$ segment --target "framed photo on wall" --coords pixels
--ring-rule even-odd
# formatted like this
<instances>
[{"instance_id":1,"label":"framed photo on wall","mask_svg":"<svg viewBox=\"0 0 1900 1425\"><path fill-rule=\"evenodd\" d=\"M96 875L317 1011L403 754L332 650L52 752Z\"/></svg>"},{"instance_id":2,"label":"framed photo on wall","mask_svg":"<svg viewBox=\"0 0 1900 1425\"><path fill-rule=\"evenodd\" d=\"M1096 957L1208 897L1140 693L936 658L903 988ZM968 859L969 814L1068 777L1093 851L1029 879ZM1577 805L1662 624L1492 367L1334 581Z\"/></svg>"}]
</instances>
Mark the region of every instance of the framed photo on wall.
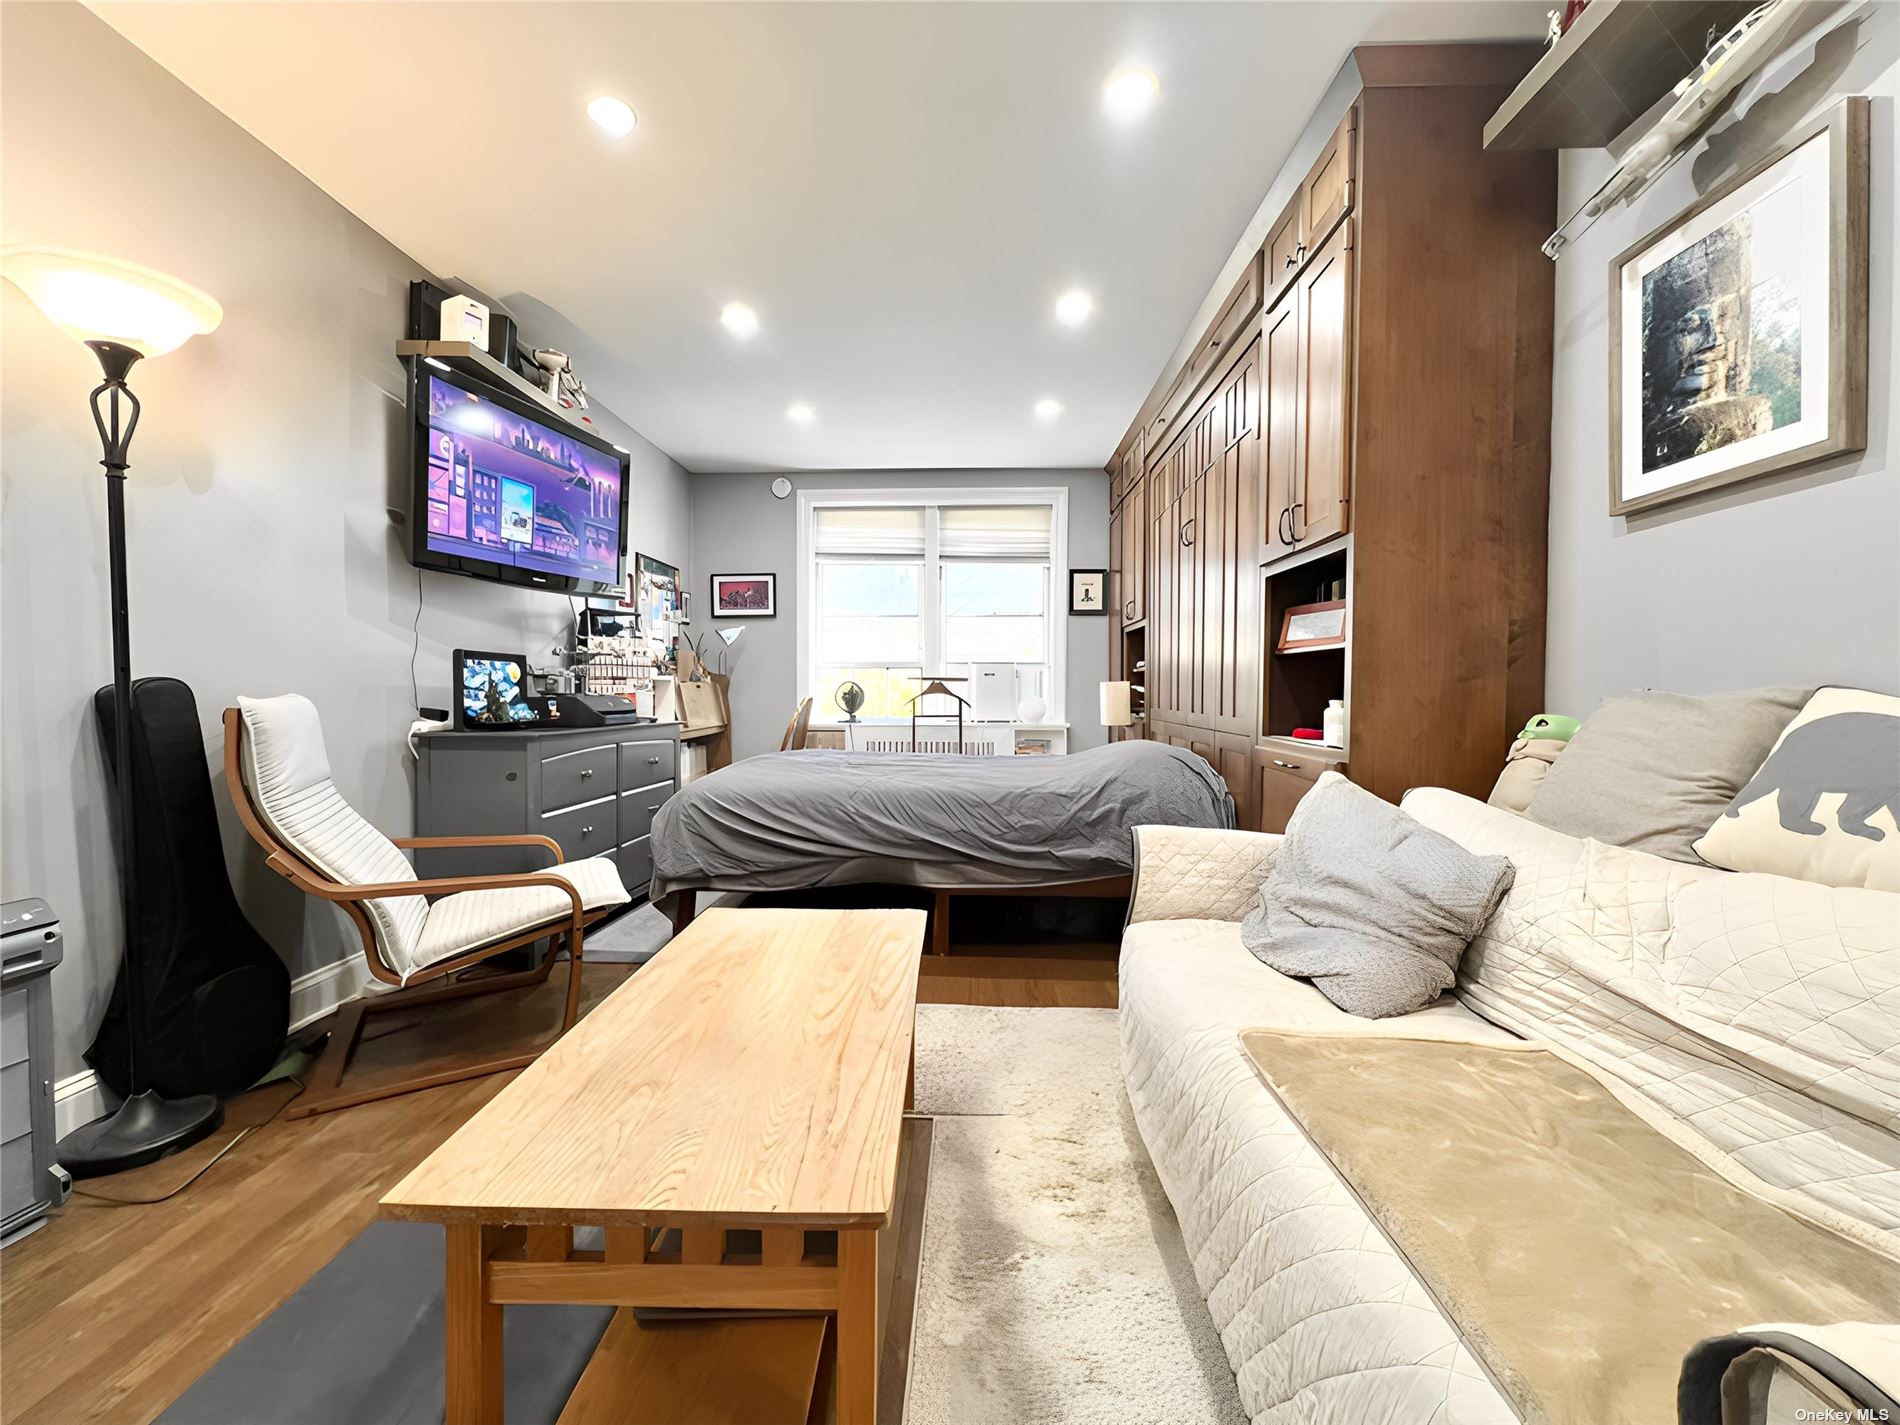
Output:
<instances>
[{"instance_id":1,"label":"framed photo on wall","mask_svg":"<svg viewBox=\"0 0 1900 1425\"><path fill-rule=\"evenodd\" d=\"M1720 186L1614 259L1610 274L1611 514L1628 514L1718 487L1864 448L1867 398L1868 190L1868 100L1852 97L1782 147Z\"/></svg>"},{"instance_id":2,"label":"framed photo on wall","mask_svg":"<svg viewBox=\"0 0 1900 1425\"><path fill-rule=\"evenodd\" d=\"M1069 614L1074 615L1106 615L1108 611L1106 597L1107 569L1070 569L1069 574Z\"/></svg>"},{"instance_id":3,"label":"framed photo on wall","mask_svg":"<svg viewBox=\"0 0 1900 1425\"><path fill-rule=\"evenodd\" d=\"M659 650L669 646L677 630L681 609L678 568L641 553L636 553L634 588L637 607L649 644Z\"/></svg>"},{"instance_id":4,"label":"framed photo on wall","mask_svg":"<svg viewBox=\"0 0 1900 1425\"><path fill-rule=\"evenodd\" d=\"M776 616L776 575L768 573L758 574L715 574L711 578L712 610L712 618L767 618Z\"/></svg>"}]
</instances>

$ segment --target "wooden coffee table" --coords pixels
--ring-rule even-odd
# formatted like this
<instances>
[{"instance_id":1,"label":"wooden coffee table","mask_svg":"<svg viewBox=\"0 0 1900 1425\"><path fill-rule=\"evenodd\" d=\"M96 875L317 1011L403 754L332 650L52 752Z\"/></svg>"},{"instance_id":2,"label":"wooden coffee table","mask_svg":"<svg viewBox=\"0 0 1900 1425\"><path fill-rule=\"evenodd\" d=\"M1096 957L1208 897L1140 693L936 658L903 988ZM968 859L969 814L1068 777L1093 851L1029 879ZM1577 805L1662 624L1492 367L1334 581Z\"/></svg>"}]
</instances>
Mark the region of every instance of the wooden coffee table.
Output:
<instances>
[{"instance_id":1,"label":"wooden coffee table","mask_svg":"<svg viewBox=\"0 0 1900 1425\"><path fill-rule=\"evenodd\" d=\"M915 995L926 917L914 910L710 910L523 1072L382 1200L384 1215L446 1225L446 1425L494 1425L502 1419L502 1305L509 1303L571 1303L621 1306L564 1420L594 1414L578 1404L585 1391L604 1402L617 1386L607 1375L650 1374L667 1347L664 1331L641 1328L630 1308L724 1308L833 1314L836 1350L828 1355L839 1425L870 1425L878 1410L879 1234L895 1208L900 1132L913 1078ZM775 1351L797 1332L775 1317L755 1322L760 1352ZM574 1250L573 1227L604 1227L604 1252ZM805 1348L825 1334L821 1318L806 1323ZM797 1367L818 1379L816 1360ZM731 1323L705 1337L734 1335Z\"/></svg>"}]
</instances>

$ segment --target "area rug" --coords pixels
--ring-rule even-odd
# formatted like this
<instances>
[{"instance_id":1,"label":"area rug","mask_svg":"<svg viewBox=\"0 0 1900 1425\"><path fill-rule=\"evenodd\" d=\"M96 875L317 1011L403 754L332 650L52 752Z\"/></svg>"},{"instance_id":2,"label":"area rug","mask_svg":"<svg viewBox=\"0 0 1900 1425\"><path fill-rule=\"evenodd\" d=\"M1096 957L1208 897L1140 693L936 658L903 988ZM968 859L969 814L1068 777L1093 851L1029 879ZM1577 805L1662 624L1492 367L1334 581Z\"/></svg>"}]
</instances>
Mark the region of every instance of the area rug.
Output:
<instances>
[{"instance_id":1,"label":"area rug","mask_svg":"<svg viewBox=\"0 0 1900 1425\"><path fill-rule=\"evenodd\" d=\"M1095 1009L1020 1009L925 1005L918 1008L918 1107L935 1118L924 1249L911 1342L907 1425L1100 1425L1246 1421L1221 1346L1190 1270L1174 1218L1134 1128L1119 1075L1115 1012ZM377 1222L247 1335L158 1418L161 1425L428 1425L442 1413L442 1233L425 1224ZM552 1425L611 1313L600 1308L510 1306L504 1332L509 1425Z\"/></svg>"},{"instance_id":2,"label":"area rug","mask_svg":"<svg viewBox=\"0 0 1900 1425\"><path fill-rule=\"evenodd\" d=\"M1091 1425L1246 1421L1231 1371L1187 1259L1175 1219L1135 1128L1120 1077L1115 1010L925 1005L918 1009L917 1108L936 1117L906 1425L986 1425L990 1422Z\"/></svg>"}]
</instances>

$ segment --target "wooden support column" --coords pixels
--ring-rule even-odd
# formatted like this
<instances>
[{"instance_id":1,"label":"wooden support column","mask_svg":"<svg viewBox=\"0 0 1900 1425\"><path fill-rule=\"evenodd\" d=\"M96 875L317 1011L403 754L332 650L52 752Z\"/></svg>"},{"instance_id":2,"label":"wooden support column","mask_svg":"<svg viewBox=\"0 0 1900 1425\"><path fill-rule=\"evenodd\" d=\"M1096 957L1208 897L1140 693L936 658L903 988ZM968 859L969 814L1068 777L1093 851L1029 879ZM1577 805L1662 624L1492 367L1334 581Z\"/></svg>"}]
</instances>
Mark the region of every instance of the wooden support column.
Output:
<instances>
[{"instance_id":1,"label":"wooden support column","mask_svg":"<svg viewBox=\"0 0 1900 1425\"><path fill-rule=\"evenodd\" d=\"M503 1309L488 1299L488 1259L493 1249L494 1227L453 1223L445 1228L446 1275L445 1315L445 1425L503 1425Z\"/></svg>"}]
</instances>

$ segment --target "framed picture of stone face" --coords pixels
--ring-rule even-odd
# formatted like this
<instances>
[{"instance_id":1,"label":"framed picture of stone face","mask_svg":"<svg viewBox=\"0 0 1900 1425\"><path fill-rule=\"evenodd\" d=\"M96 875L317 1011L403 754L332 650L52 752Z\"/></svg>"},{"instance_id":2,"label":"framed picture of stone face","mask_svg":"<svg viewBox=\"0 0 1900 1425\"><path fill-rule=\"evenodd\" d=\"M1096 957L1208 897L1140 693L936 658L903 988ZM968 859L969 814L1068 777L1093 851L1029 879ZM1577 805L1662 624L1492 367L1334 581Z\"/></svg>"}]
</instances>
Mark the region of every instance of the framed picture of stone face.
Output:
<instances>
[{"instance_id":1,"label":"framed picture of stone face","mask_svg":"<svg viewBox=\"0 0 1900 1425\"><path fill-rule=\"evenodd\" d=\"M1611 514L1628 514L1714 488L1865 448L1868 249L1868 100L1853 98L1620 255L1611 265L1610 320Z\"/></svg>"},{"instance_id":2,"label":"framed picture of stone face","mask_svg":"<svg viewBox=\"0 0 1900 1425\"><path fill-rule=\"evenodd\" d=\"M750 618L775 617L775 574L730 574L711 576L712 618Z\"/></svg>"}]
</instances>

